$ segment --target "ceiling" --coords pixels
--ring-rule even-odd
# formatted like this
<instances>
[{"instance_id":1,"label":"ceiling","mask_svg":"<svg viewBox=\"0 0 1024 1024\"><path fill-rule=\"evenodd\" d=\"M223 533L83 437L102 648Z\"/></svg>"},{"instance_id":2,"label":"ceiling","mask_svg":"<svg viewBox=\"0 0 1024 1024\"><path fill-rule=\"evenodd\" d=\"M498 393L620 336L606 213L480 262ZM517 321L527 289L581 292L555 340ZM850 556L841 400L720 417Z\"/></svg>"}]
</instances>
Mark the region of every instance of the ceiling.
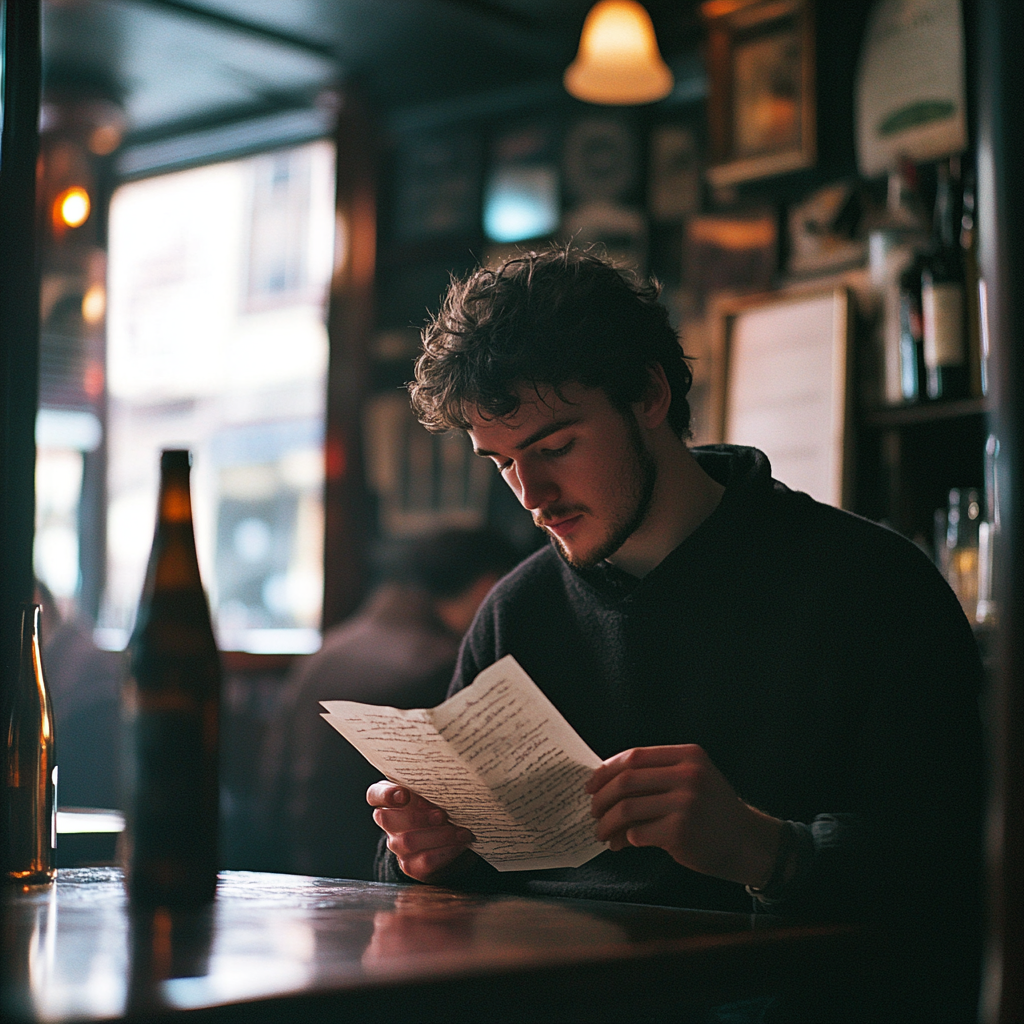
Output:
<instances>
[{"instance_id":1,"label":"ceiling","mask_svg":"<svg viewBox=\"0 0 1024 1024\"><path fill-rule=\"evenodd\" d=\"M299 132L328 119L336 88L357 80L373 107L394 123L484 100L499 107L529 96L536 101L561 90L561 74L574 55L582 23L593 0L43 0L44 89L48 96L70 95L115 101L124 112L127 147L150 147L182 136L221 131L235 123L263 118L271 135L286 123ZM665 57L682 68L679 88L692 91L700 29L696 0L652 0L648 3Z\"/></svg>"}]
</instances>

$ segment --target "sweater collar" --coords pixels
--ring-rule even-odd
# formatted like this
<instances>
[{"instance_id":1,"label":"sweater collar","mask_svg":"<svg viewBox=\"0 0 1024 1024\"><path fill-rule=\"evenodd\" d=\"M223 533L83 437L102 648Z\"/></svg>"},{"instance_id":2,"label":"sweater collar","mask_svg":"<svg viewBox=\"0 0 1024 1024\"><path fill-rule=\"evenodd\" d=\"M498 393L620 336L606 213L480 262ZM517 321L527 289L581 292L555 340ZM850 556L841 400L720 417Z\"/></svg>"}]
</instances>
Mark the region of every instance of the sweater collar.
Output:
<instances>
[{"instance_id":1,"label":"sweater collar","mask_svg":"<svg viewBox=\"0 0 1024 1024\"><path fill-rule=\"evenodd\" d=\"M564 570L606 599L615 602L657 588L661 579L673 577L680 566L718 538L734 535L744 519L757 515L758 509L768 501L775 487L783 486L772 480L770 463L765 453L751 447L718 444L689 449L701 468L726 488L721 500L709 517L643 579L632 576L606 560L588 569L578 569L567 563L557 545L552 544L561 559Z\"/></svg>"}]
</instances>

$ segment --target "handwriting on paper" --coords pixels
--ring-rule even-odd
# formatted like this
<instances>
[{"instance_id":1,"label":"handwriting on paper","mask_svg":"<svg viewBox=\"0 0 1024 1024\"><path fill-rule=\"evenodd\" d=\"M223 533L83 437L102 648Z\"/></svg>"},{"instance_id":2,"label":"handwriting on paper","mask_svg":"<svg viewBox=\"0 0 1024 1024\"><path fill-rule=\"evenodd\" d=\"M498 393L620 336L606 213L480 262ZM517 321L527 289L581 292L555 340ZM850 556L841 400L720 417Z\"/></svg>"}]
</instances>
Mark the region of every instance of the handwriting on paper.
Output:
<instances>
[{"instance_id":1,"label":"handwriting on paper","mask_svg":"<svg viewBox=\"0 0 1024 1024\"><path fill-rule=\"evenodd\" d=\"M324 718L390 780L416 792L446 810L453 823L470 829L476 838L472 848L500 871L579 866L607 848L596 840L584 782L601 762L510 654L479 674L473 683L434 709L405 710L345 701L324 701Z\"/></svg>"}]
</instances>

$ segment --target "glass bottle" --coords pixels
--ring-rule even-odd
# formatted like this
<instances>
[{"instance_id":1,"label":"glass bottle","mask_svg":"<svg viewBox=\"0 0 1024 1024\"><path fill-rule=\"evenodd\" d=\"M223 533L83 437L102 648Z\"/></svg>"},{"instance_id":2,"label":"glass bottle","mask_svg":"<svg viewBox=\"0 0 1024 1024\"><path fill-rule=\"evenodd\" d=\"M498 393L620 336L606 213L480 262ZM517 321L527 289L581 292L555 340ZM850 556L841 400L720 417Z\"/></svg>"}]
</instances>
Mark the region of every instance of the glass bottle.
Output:
<instances>
[{"instance_id":1,"label":"glass bottle","mask_svg":"<svg viewBox=\"0 0 1024 1024\"><path fill-rule=\"evenodd\" d=\"M871 280L880 300L878 380L875 399L887 406L917 399L911 378L916 370L916 362L908 361L905 348L913 327L913 321L904 322L904 317L920 306L921 264L917 257L928 241L927 221L917 194L917 172L913 164L905 160L889 174L887 206L884 214L869 233L869 257ZM908 290L904 286L907 273L916 274L916 279ZM905 298L911 303L905 306Z\"/></svg>"},{"instance_id":2,"label":"glass bottle","mask_svg":"<svg viewBox=\"0 0 1024 1024\"><path fill-rule=\"evenodd\" d=\"M924 257L919 252L899 277L899 358L901 394L905 403L917 402L924 398L926 373L924 359L924 344L921 287L922 272L924 268Z\"/></svg>"},{"instance_id":3,"label":"glass bottle","mask_svg":"<svg viewBox=\"0 0 1024 1024\"><path fill-rule=\"evenodd\" d=\"M56 824L58 771L55 756L54 716L42 669L39 630L40 605L36 604L22 605L20 658L16 690L12 695L7 723L5 781L3 814L5 877L9 882L24 886L49 884L56 876Z\"/></svg>"},{"instance_id":4,"label":"glass bottle","mask_svg":"<svg viewBox=\"0 0 1024 1024\"><path fill-rule=\"evenodd\" d=\"M204 904L214 897L218 864L218 763L221 666L199 570L193 530L189 481L191 456L185 449L162 452L158 520L135 626L129 645L129 674L121 693L125 736L126 883L130 899L138 905L175 907Z\"/></svg>"},{"instance_id":5,"label":"glass bottle","mask_svg":"<svg viewBox=\"0 0 1024 1024\"><path fill-rule=\"evenodd\" d=\"M972 625L976 624L979 589L979 528L981 524L981 504L978 489L952 488L949 493L946 546L948 558L948 581L959 599L964 611Z\"/></svg>"},{"instance_id":6,"label":"glass bottle","mask_svg":"<svg viewBox=\"0 0 1024 1024\"><path fill-rule=\"evenodd\" d=\"M949 163L939 163L932 247L925 260L921 275L924 351L928 398L948 400L965 397L968 392L969 375L966 356L964 267L959 240L959 219L956 215L954 192Z\"/></svg>"}]
</instances>

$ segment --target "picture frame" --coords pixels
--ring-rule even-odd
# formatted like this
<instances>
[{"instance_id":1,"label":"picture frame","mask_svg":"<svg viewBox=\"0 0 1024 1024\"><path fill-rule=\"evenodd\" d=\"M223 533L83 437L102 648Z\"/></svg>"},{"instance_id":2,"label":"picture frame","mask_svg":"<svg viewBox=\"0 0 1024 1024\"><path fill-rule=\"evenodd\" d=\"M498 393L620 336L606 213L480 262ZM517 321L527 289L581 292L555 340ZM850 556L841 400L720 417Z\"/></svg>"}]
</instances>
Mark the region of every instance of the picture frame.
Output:
<instances>
[{"instance_id":1,"label":"picture frame","mask_svg":"<svg viewBox=\"0 0 1024 1024\"><path fill-rule=\"evenodd\" d=\"M712 308L710 435L714 441L758 447L768 455L774 477L793 489L804 491L820 501L839 507L850 507L853 477L851 297L846 287L837 286L746 296L719 296Z\"/></svg>"},{"instance_id":2,"label":"picture frame","mask_svg":"<svg viewBox=\"0 0 1024 1024\"><path fill-rule=\"evenodd\" d=\"M707 0L702 7L708 33L709 121L710 163L707 173L711 185L722 187L813 166L816 158L815 62L813 0Z\"/></svg>"}]
</instances>

